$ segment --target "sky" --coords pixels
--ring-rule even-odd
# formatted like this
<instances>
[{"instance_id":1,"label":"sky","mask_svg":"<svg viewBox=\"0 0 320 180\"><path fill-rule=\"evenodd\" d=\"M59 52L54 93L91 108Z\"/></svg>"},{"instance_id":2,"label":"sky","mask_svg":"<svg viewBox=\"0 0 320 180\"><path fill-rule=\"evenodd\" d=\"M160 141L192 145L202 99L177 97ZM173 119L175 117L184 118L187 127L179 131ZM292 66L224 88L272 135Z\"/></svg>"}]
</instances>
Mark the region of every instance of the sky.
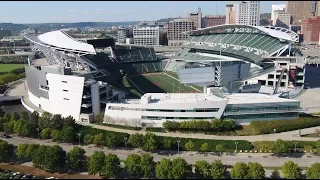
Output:
<instances>
[{"instance_id":1,"label":"sky","mask_svg":"<svg viewBox=\"0 0 320 180\"><path fill-rule=\"evenodd\" d=\"M198 6L201 6L201 10L203 15L217 15L215 14L225 15L225 5L230 2L237 3L236 1L77 1L0 1L0 23L6 22L9 23L55 23L84 22L108 22L131 21L149 21L158 20L162 18L175 17L187 17L189 12L197 12ZM285 4L285 1L261 1L260 6L260 13L271 13L271 5L276 4Z\"/></svg>"}]
</instances>

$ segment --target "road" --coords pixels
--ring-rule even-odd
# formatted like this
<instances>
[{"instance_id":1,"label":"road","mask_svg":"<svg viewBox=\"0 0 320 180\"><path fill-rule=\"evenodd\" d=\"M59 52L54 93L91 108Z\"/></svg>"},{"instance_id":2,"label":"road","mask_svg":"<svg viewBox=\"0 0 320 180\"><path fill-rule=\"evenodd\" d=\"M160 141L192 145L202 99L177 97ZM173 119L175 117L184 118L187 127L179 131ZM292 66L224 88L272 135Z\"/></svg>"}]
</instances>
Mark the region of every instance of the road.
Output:
<instances>
[{"instance_id":1,"label":"road","mask_svg":"<svg viewBox=\"0 0 320 180\"><path fill-rule=\"evenodd\" d=\"M316 156L311 156L309 159L306 154L299 158L287 157L281 157L281 158L273 156L269 153L238 153L237 155L223 154L221 157L213 154L214 153L209 153L207 157L202 154L194 153L191 156L189 152L182 152L178 154L174 152L170 155L162 155L159 153L151 153L157 162L163 158L171 158L169 159L180 157L186 159L187 162L194 165L196 161L201 160L205 160L210 163L215 160L219 159L225 164L229 165L233 165L237 162L246 162L244 163L253 162L259 162L262 166L267 167L280 167L286 162L290 160L294 161L296 163L301 167L307 167L311 166L314 162L320 162L320 157ZM70 144L52 142L51 140L41 140L26 138L17 137L13 137L8 139L3 139L16 146L20 144L32 144L37 143L43 145L58 145L62 147L66 152L70 151L75 145L68 145ZM122 161L129 155L135 153L140 154L144 152L137 149L132 150L116 149L114 150L106 148L99 148L92 145L89 146L80 146L86 151L86 155L90 156L96 151L102 151L106 153L112 153L117 155ZM250 154L251 158L248 157ZM267 156L266 158L262 156Z\"/></svg>"}]
</instances>

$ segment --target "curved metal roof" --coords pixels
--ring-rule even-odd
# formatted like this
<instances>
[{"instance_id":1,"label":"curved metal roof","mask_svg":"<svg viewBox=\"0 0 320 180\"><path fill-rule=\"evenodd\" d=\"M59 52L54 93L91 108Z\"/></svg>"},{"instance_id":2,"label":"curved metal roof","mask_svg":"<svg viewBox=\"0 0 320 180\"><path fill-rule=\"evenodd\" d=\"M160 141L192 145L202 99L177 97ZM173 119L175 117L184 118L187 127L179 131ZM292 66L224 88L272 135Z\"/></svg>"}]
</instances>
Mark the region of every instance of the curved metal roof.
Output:
<instances>
[{"instance_id":1,"label":"curved metal roof","mask_svg":"<svg viewBox=\"0 0 320 180\"><path fill-rule=\"evenodd\" d=\"M207 33L219 33L219 30L231 28L246 28L254 30L254 29L259 31L260 33L267 34L271 36L276 38L285 40L293 42L299 42L299 35L294 32L284 28L279 27L265 26L252 26L248 25L224 24L226 25L221 25L205 28L197 30L194 30L186 32L187 33L191 33L191 34L195 33L199 33L201 34L206 32Z\"/></svg>"},{"instance_id":2,"label":"curved metal roof","mask_svg":"<svg viewBox=\"0 0 320 180\"><path fill-rule=\"evenodd\" d=\"M96 54L95 50L93 46L93 45L81 42L74 39L61 30L56 30L58 31L53 31L42 34L38 36L38 38L41 42L46 44L52 46L68 50L68 51L72 50L76 51L80 51L84 53L91 54Z\"/></svg>"}]
</instances>

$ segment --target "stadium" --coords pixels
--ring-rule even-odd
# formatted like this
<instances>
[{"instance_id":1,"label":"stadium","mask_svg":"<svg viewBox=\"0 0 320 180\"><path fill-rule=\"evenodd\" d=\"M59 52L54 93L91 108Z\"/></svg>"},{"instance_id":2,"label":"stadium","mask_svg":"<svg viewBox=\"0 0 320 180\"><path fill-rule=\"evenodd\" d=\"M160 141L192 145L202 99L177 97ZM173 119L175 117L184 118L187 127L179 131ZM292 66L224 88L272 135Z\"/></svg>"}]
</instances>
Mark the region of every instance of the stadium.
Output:
<instances>
[{"instance_id":1,"label":"stadium","mask_svg":"<svg viewBox=\"0 0 320 180\"><path fill-rule=\"evenodd\" d=\"M166 120L182 121L194 119L207 119L222 118L233 119L240 124L245 124L254 120L287 119L297 118L302 110L300 106L300 101L292 99L300 94L304 88L305 74L305 61L303 57L293 56L296 52L292 47L292 43L300 41L298 37L294 32L281 28L267 27L257 27L241 25L223 25L187 32L190 36L183 47L175 53L174 57L165 59L151 47L119 44L115 43L114 38L97 39L80 42L61 30L49 32L38 36L26 36L33 48L35 55L29 57L29 65L26 69L26 79L28 88L28 96L22 97L22 103L29 111L48 112L65 116L72 116L78 121L91 123L96 115L103 113L106 123L120 124L134 126L145 126L161 127Z\"/></svg>"}]
</instances>

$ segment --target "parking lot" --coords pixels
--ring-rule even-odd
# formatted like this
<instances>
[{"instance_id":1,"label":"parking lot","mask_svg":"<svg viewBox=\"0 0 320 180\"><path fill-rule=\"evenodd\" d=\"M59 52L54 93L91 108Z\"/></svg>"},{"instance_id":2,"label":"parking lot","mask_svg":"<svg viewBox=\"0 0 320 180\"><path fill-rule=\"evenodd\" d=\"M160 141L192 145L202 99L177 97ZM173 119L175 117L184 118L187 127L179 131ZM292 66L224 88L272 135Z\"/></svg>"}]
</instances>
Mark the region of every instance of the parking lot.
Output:
<instances>
[{"instance_id":1,"label":"parking lot","mask_svg":"<svg viewBox=\"0 0 320 180\"><path fill-rule=\"evenodd\" d=\"M36 176L29 174L25 174L18 172L11 171L6 169L0 169L0 179L45 179L45 177L41 176ZM57 179L53 177L52 177L49 179ZM48 179L47 177L46 179Z\"/></svg>"}]
</instances>

